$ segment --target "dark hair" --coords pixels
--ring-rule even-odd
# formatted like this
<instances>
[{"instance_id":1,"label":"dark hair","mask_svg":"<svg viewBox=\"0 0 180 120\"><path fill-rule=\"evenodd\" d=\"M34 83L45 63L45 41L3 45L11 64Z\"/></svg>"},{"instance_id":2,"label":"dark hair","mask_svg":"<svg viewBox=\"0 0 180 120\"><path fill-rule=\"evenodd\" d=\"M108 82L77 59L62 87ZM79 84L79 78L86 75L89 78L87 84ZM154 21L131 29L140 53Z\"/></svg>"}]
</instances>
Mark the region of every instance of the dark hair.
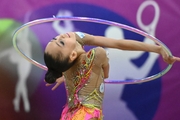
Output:
<instances>
[{"instance_id":1,"label":"dark hair","mask_svg":"<svg viewBox=\"0 0 180 120\"><path fill-rule=\"evenodd\" d=\"M45 75L45 80L46 82L51 84L57 81L55 80L60 77L62 77L62 72L64 72L70 68L71 67L72 67L75 61L74 61L70 63L69 61L69 57L65 57L64 59L61 57L62 55L61 56L59 52L56 56L57 57L54 57L48 53L44 53L44 61L48 69L48 70Z\"/></svg>"}]
</instances>

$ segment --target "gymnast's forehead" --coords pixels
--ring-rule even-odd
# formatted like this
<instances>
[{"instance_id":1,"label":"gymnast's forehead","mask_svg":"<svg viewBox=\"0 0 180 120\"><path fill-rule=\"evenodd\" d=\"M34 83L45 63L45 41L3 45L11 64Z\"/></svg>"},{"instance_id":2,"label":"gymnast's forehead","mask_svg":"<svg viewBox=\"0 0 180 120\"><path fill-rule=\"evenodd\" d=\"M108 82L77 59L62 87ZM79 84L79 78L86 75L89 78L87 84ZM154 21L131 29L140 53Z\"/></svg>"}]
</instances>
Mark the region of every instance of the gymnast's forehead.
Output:
<instances>
[{"instance_id":1,"label":"gymnast's forehead","mask_svg":"<svg viewBox=\"0 0 180 120\"><path fill-rule=\"evenodd\" d=\"M51 42L48 42L47 46L46 44L45 53L47 53L52 54L57 52L58 46L54 43L56 42L49 41Z\"/></svg>"}]
</instances>

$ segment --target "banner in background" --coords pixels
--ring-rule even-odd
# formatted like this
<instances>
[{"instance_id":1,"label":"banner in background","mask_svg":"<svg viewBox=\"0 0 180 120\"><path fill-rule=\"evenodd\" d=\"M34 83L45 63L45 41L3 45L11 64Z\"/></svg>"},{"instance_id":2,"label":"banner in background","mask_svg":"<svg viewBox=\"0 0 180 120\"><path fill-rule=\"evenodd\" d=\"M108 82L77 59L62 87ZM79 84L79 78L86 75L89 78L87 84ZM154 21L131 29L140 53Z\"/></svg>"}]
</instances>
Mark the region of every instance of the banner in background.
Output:
<instances>
[{"instance_id":1,"label":"banner in background","mask_svg":"<svg viewBox=\"0 0 180 120\"><path fill-rule=\"evenodd\" d=\"M51 88L45 86L43 79L44 75L44 71L31 64L21 57L14 49L12 45L12 35L16 28L25 23L36 19L52 17L53 16L78 16L98 18L122 23L142 30L162 40L172 51L176 55L178 55L179 45L177 41L179 37L177 33L179 29L176 25L179 13L178 10L178 5L175 6L175 1L168 1L158 2L154 0L140 1L130 5L126 0L116 1L113 3L107 1L102 4L96 1L78 2L71 0L68 2L51 1L51 3L41 1L33 5L31 0L27 0L30 2L21 2L22 7L22 11L13 7L9 8L9 12L3 13L7 8L0 6L0 12L4 14L0 14L0 80L0 119L30 119L59 119L61 112L66 100L64 85L61 85L56 91L51 91ZM173 66L172 70L163 77L151 82L133 85L125 85L105 84L105 90L104 107L103 111L104 115L104 120L148 120L157 119L170 120L168 119L177 120L180 118L178 111L179 111L179 102L178 93L173 90L178 91L179 87L177 86L179 75L178 73L177 75L179 63L178 63ZM96 35L100 35L117 39L135 39L144 42L154 44L152 41L139 35L123 29L112 26L103 25L94 23L69 21L55 21L34 26L22 31L18 37L18 44L20 47L26 54L39 62L43 63L43 52L48 41L58 34L64 33L70 31L81 31ZM166 65L161 60L157 54L144 52L140 52L124 51L105 48L108 51L110 60L110 75L108 79L128 79L143 78L157 73L163 69ZM8 4L8 1L2 1L2 4ZM85 49L88 50L92 48L86 46ZM169 42L170 38L174 40L174 42ZM167 6L167 4L172 4L171 6Z\"/></svg>"}]
</instances>

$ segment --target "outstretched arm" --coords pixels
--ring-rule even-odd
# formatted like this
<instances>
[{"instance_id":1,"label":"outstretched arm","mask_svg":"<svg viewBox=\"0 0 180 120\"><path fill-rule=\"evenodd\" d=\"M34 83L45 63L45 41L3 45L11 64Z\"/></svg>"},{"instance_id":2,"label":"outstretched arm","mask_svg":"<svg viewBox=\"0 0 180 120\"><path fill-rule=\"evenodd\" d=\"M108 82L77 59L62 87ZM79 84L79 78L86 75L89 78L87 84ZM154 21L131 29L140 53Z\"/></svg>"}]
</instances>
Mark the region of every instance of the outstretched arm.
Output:
<instances>
[{"instance_id":1,"label":"outstretched arm","mask_svg":"<svg viewBox=\"0 0 180 120\"><path fill-rule=\"evenodd\" d=\"M78 40L81 44L88 45L100 46L110 48L114 48L124 50L139 51L154 52L160 54L166 63L171 64L175 62L176 61L180 61L180 58L178 57L170 57L162 47L158 45L149 44L142 42L141 42L134 40L123 40L125 39L118 40L101 36L96 36L85 33L84 32L84 36L85 37L81 38L76 34L77 42Z\"/></svg>"},{"instance_id":2,"label":"outstretched arm","mask_svg":"<svg viewBox=\"0 0 180 120\"><path fill-rule=\"evenodd\" d=\"M81 38L77 35L76 34L77 41L85 45L91 45L104 47L111 48L115 48L123 50L140 51L144 51L151 52L160 53L161 47L162 46L148 44L146 43L141 42L134 40L128 40L120 39L118 40L114 39L101 36L96 36L85 33L83 34L86 35L82 38Z\"/></svg>"}]
</instances>

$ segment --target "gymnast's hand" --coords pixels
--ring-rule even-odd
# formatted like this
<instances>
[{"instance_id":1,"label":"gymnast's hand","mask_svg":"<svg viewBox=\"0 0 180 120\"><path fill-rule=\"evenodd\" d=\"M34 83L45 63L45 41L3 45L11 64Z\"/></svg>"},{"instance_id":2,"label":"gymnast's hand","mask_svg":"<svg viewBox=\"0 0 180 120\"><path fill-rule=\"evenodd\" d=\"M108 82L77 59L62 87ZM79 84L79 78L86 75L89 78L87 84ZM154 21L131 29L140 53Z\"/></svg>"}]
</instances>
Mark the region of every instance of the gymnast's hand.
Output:
<instances>
[{"instance_id":1,"label":"gymnast's hand","mask_svg":"<svg viewBox=\"0 0 180 120\"><path fill-rule=\"evenodd\" d=\"M55 90L60 84L64 82L64 76L61 77L56 80L56 84L55 85L51 90ZM46 86L51 86L53 84L46 83Z\"/></svg>"},{"instance_id":2,"label":"gymnast's hand","mask_svg":"<svg viewBox=\"0 0 180 120\"><path fill-rule=\"evenodd\" d=\"M169 56L167 52L162 48L161 47L160 54L161 54L164 61L169 64L173 64L174 62L179 61L180 63L180 58L178 57L173 56Z\"/></svg>"}]
</instances>

